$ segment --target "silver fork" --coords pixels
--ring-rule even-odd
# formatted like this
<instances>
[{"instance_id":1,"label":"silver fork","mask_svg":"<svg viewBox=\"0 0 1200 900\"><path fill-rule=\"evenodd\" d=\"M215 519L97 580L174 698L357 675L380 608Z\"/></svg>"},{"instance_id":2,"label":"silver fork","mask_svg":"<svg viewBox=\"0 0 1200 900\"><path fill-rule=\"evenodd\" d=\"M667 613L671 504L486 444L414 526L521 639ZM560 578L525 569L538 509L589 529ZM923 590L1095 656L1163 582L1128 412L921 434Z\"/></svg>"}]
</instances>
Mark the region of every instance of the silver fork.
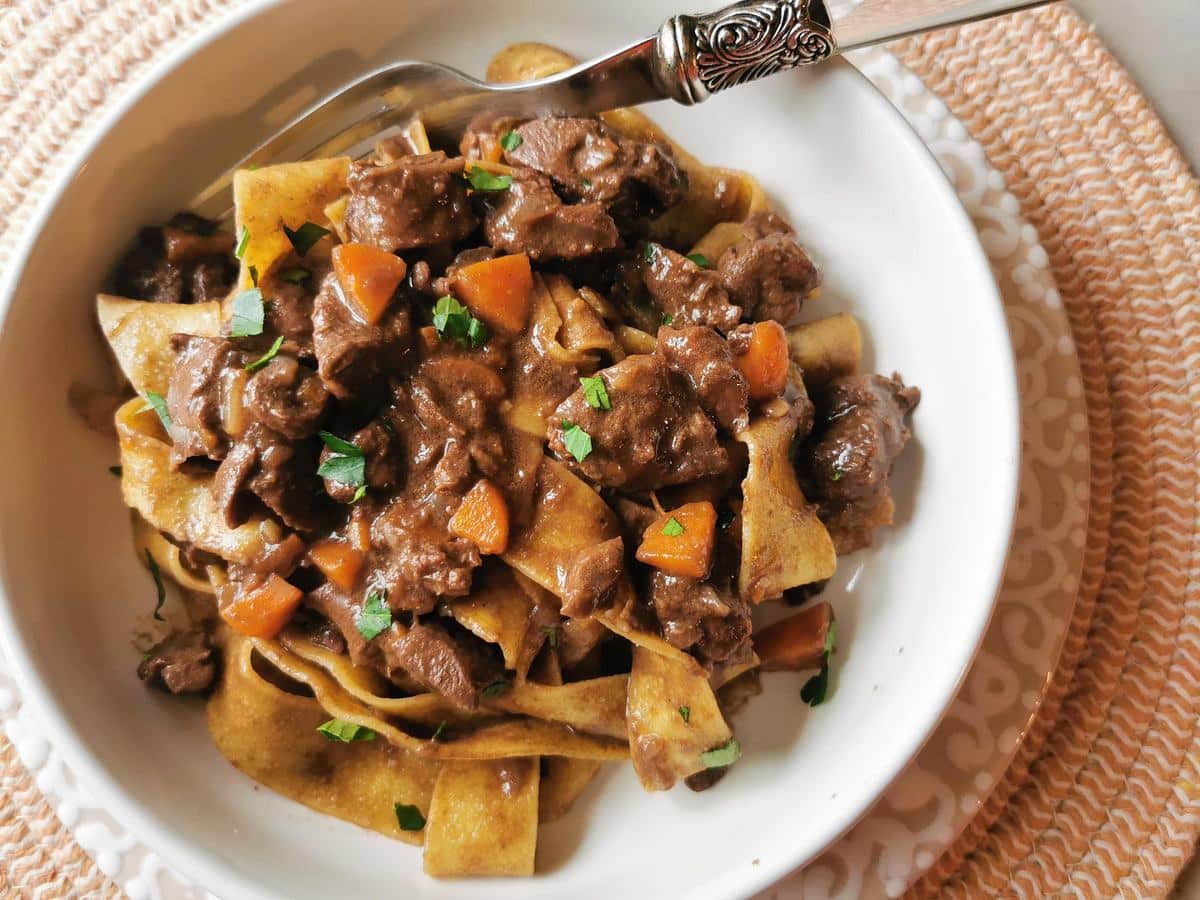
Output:
<instances>
[{"instance_id":1,"label":"silver fork","mask_svg":"<svg viewBox=\"0 0 1200 900\"><path fill-rule=\"evenodd\" d=\"M788 69L820 62L846 51L913 34L1045 4L1045 0L848 0L846 13L832 16L822 0L745 0L704 15L677 15L667 20L655 35L547 78L519 84L487 84L451 68L427 62L404 61L373 71L311 107L203 190L189 205L192 212L213 219L227 219L232 207L231 179L238 168L354 153L383 132L419 114L433 144L455 145L467 125L502 116L586 115L668 98L690 106L717 92Z\"/></svg>"}]
</instances>

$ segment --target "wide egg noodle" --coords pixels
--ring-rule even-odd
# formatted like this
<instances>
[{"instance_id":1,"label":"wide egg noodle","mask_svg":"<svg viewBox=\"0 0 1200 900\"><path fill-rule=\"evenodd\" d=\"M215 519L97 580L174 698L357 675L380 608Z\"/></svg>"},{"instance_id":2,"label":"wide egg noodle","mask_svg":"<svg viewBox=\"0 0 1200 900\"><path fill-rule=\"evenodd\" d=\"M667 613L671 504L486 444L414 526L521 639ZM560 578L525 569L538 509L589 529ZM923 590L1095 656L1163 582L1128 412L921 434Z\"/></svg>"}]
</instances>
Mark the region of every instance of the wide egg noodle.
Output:
<instances>
[{"instance_id":1,"label":"wide egg noodle","mask_svg":"<svg viewBox=\"0 0 1200 900\"><path fill-rule=\"evenodd\" d=\"M479 876L528 876L533 874L537 840L540 771L538 758L517 758L447 762L442 767L434 788L425 834L424 871L434 877Z\"/></svg>"},{"instance_id":2,"label":"wide egg noodle","mask_svg":"<svg viewBox=\"0 0 1200 900\"><path fill-rule=\"evenodd\" d=\"M627 711L631 756L635 770L643 787L649 791L670 789L677 780L704 770L701 753L725 745L732 737L732 732L722 716L714 692L702 667L690 657L684 662L637 646L634 650L629 687Z\"/></svg>"},{"instance_id":3,"label":"wide egg noodle","mask_svg":"<svg viewBox=\"0 0 1200 900\"><path fill-rule=\"evenodd\" d=\"M598 360L597 350L608 354L623 354L620 345L596 308L590 303L581 290L575 288L568 279L560 275L545 275L544 283L551 302L556 307L561 324L557 340L567 353L580 360L580 365L595 366Z\"/></svg>"},{"instance_id":4,"label":"wide egg noodle","mask_svg":"<svg viewBox=\"0 0 1200 900\"><path fill-rule=\"evenodd\" d=\"M331 717L315 699L288 693L260 676L252 664L253 643L231 634L225 648L224 665L219 684L207 704L207 726L218 749L233 765L260 784L316 810L410 843L421 843L421 833L399 830L393 804L402 803L428 812L440 764L434 760L400 752L382 739L346 743L329 741L315 729Z\"/></svg>"},{"instance_id":5,"label":"wide egg noodle","mask_svg":"<svg viewBox=\"0 0 1200 900\"><path fill-rule=\"evenodd\" d=\"M533 602L517 583L510 568L498 567L489 571L484 575L477 574L468 597L448 602L448 609L454 619L482 640L495 644L500 648L506 669L516 671L519 679L523 679L531 658L526 661L522 651L529 632L534 626L532 622ZM519 668L524 661L524 670Z\"/></svg>"},{"instance_id":6,"label":"wide egg noodle","mask_svg":"<svg viewBox=\"0 0 1200 900\"><path fill-rule=\"evenodd\" d=\"M836 568L837 559L832 539L817 515L816 508L807 501L798 483L789 455L789 447L796 428L795 418L788 414L772 416L763 414L738 433L737 438L747 446L749 462L747 473L742 485L742 549L738 588L739 594L744 600L755 603L781 596L786 589L831 578Z\"/></svg>"},{"instance_id":7,"label":"wide egg noodle","mask_svg":"<svg viewBox=\"0 0 1200 900\"><path fill-rule=\"evenodd\" d=\"M144 400L135 397L119 408L115 418L120 451L122 493L125 504L134 510L157 530L167 533L179 544L188 544L232 562L249 564L263 555L268 547L267 535L279 533L278 525L270 520L254 517L234 529L227 526L211 490L212 475L199 475L171 468L171 447L155 414L144 410Z\"/></svg>"},{"instance_id":8,"label":"wide egg noodle","mask_svg":"<svg viewBox=\"0 0 1200 900\"><path fill-rule=\"evenodd\" d=\"M144 395L150 391L166 396L171 375L177 362L177 355L171 346L170 336L177 333L213 337L220 335L221 321L220 303L216 301L194 304L153 303L100 294L96 303L99 324L123 374L138 394Z\"/></svg>"},{"instance_id":9,"label":"wide egg noodle","mask_svg":"<svg viewBox=\"0 0 1200 900\"><path fill-rule=\"evenodd\" d=\"M350 161L348 157L335 157L275 165L254 169L240 169L235 174L233 184L236 230L240 242L244 233L246 242L241 259L239 287L245 289L252 287L251 267L262 276L293 248L284 230L285 225L294 231L308 222L328 228L332 225L325 208L346 193Z\"/></svg>"},{"instance_id":10,"label":"wide egg noodle","mask_svg":"<svg viewBox=\"0 0 1200 900\"><path fill-rule=\"evenodd\" d=\"M161 532L136 513L131 512L131 521L133 541L137 558L145 563L148 556L154 560L162 575L184 588L202 594L212 595L214 591L212 583L206 578L202 578L191 571L183 564L179 547L165 538Z\"/></svg>"}]
</instances>

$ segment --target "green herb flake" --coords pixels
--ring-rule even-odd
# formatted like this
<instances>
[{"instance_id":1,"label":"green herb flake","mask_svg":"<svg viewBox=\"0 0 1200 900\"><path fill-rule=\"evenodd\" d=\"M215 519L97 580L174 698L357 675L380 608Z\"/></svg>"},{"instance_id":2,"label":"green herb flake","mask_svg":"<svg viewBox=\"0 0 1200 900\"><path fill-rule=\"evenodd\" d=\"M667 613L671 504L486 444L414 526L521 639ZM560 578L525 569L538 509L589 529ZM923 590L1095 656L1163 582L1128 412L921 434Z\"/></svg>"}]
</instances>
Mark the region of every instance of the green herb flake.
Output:
<instances>
[{"instance_id":1,"label":"green herb flake","mask_svg":"<svg viewBox=\"0 0 1200 900\"><path fill-rule=\"evenodd\" d=\"M229 332L232 337L247 337L262 334L263 330L265 309L262 291L257 286L237 294L232 300Z\"/></svg>"},{"instance_id":2,"label":"green herb flake","mask_svg":"<svg viewBox=\"0 0 1200 900\"><path fill-rule=\"evenodd\" d=\"M711 267L711 264L708 258L702 253L695 253L687 255L687 258L700 267L706 269Z\"/></svg>"},{"instance_id":3,"label":"green herb flake","mask_svg":"<svg viewBox=\"0 0 1200 900\"><path fill-rule=\"evenodd\" d=\"M311 271L302 267L294 267L283 270L278 277L283 281L294 284L299 284L311 277Z\"/></svg>"},{"instance_id":4,"label":"green herb flake","mask_svg":"<svg viewBox=\"0 0 1200 900\"><path fill-rule=\"evenodd\" d=\"M509 690L511 686L507 680L502 679L498 679L485 687L482 692L482 696L487 697L494 697Z\"/></svg>"},{"instance_id":5,"label":"green herb flake","mask_svg":"<svg viewBox=\"0 0 1200 900\"><path fill-rule=\"evenodd\" d=\"M440 740L447 726L447 722L443 720L434 732L431 738L432 741L436 741Z\"/></svg>"},{"instance_id":6,"label":"green herb flake","mask_svg":"<svg viewBox=\"0 0 1200 900\"><path fill-rule=\"evenodd\" d=\"M306 221L299 229L293 230L285 226L283 230L298 255L303 258L307 253L317 242L330 233L329 230L310 221Z\"/></svg>"},{"instance_id":7,"label":"green herb flake","mask_svg":"<svg viewBox=\"0 0 1200 900\"><path fill-rule=\"evenodd\" d=\"M595 409L605 411L611 410L611 402L603 379L599 376L589 376L578 379L584 390L585 399L589 406Z\"/></svg>"},{"instance_id":8,"label":"green herb flake","mask_svg":"<svg viewBox=\"0 0 1200 900\"><path fill-rule=\"evenodd\" d=\"M163 427L169 432L172 426L172 420L169 413L165 399L161 394L153 391L147 391L145 395L145 404L140 408L139 412L146 412L152 410L156 413Z\"/></svg>"},{"instance_id":9,"label":"green herb flake","mask_svg":"<svg viewBox=\"0 0 1200 900\"><path fill-rule=\"evenodd\" d=\"M427 823L417 806L395 803L394 810L399 827L402 831L422 831Z\"/></svg>"},{"instance_id":10,"label":"green herb flake","mask_svg":"<svg viewBox=\"0 0 1200 900\"><path fill-rule=\"evenodd\" d=\"M276 339L264 355L244 366L247 372L255 372L264 367L277 355L282 345L284 339L281 334Z\"/></svg>"},{"instance_id":11,"label":"green herb flake","mask_svg":"<svg viewBox=\"0 0 1200 900\"><path fill-rule=\"evenodd\" d=\"M830 482L839 482L844 475L844 472L839 469L835 469L830 477Z\"/></svg>"},{"instance_id":12,"label":"green herb flake","mask_svg":"<svg viewBox=\"0 0 1200 900\"><path fill-rule=\"evenodd\" d=\"M522 145L523 141L522 137L514 130L509 130L500 137L500 144L504 151L510 152Z\"/></svg>"},{"instance_id":13,"label":"green herb flake","mask_svg":"<svg viewBox=\"0 0 1200 900\"><path fill-rule=\"evenodd\" d=\"M546 642L551 649L556 649L559 645L559 629L555 626L544 626L540 629L546 637Z\"/></svg>"},{"instance_id":14,"label":"green herb flake","mask_svg":"<svg viewBox=\"0 0 1200 900\"><path fill-rule=\"evenodd\" d=\"M489 332L486 325L479 319L472 317L467 327L467 342L471 348L477 348L483 345L487 340L489 336Z\"/></svg>"},{"instance_id":15,"label":"green herb flake","mask_svg":"<svg viewBox=\"0 0 1200 900\"><path fill-rule=\"evenodd\" d=\"M735 738L731 738L727 743L719 747L700 753L700 759L706 768L722 768L733 764L741 755L740 745Z\"/></svg>"},{"instance_id":16,"label":"green herb flake","mask_svg":"<svg viewBox=\"0 0 1200 900\"><path fill-rule=\"evenodd\" d=\"M690 719L690 707L685 706L678 707L678 711L682 719L685 724L689 723Z\"/></svg>"},{"instance_id":17,"label":"green herb flake","mask_svg":"<svg viewBox=\"0 0 1200 900\"><path fill-rule=\"evenodd\" d=\"M365 486L365 458L362 450L353 444L327 431L322 431L318 434L332 453L318 466L317 474L322 478L352 486Z\"/></svg>"},{"instance_id":18,"label":"green herb flake","mask_svg":"<svg viewBox=\"0 0 1200 900\"><path fill-rule=\"evenodd\" d=\"M661 324L665 326L670 326L673 320L673 315L669 313L663 313L661 317Z\"/></svg>"},{"instance_id":19,"label":"green herb flake","mask_svg":"<svg viewBox=\"0 0 1200 900\"><path fill-rule=\"evenodd\" d=\"M111 474L117 477L121 477L123 471L120 465L109 466L108 470Z\"/></svg>"},{"instance_id":20,"label":"green herb flake","mask_svg":"<svg viewBox=\"0 0 1200 900\"><path fill-rule=\"evenodd\" d=\"M153 615L154 619L159 621L163 621L163 617L161 611L166 599L166 593L164 584L159 566L152 555L148 548L145 552L148 567L154 579L156 590L156 604Z\"/></svg>"},{"instance_id":21,"label":"green herb flake","mask_svg":"<svg viewBox=\"0 0 1200 900\"><path fill-rule=\"evenodd\" d=\"M325 445L332 451L341 455L355 457L361 457L364 455L362 449L350 442L345 440L330 432L326 431L320 431L319 436Z\"/></svg>"},{"instance_id":22,"label":"green herb flake","mask_svg":"<svg viewBox=\"0 0 1200 900\"><path fill-rule=\"evenodd\" d=\"M582 178L581 183L582 187L586 190L590 190L592 186L592 181L587 178Z\"/></svg>"},{"instance_id":23,"label":"green herb flake","mask_svg":"<svg viewBox=\"0 0 1200 900\"><path fill-rule=\"evenodd\" d=\"M247 268L253 285L257 287L259 283L259 274L256 266L251 265Z\"/></svg>"},{"instance_id":24,"label":"green herb flake","mask_svg":"<svg viewBox=\"0 0 1200 900\"><path fill-rule=\"evenodd\" d=\"M465 176L473 189L479 191L499 191L508 189L512 183L512 176L507 174L497 175L477 166L473 166Z\"/></svg>"},{"instance_id":25,"label":"green herb flake","mask_svg":"<svg viewBox=\"0 0 1200 900\"><path fill-rule=\"evenodd\" d=\"M662 529L662 534L672 537L678 536L684 533L684 527L675 516L670 516Z\"/></svg>"},{"instance_id":26,"label":"green herb flake","mask_svg":"<svg viewBox=\"0 0 1200 900\"><path fill-rule=\"evenodd\" d=\"M801 699L811 707L815 707L823 703L827 698L830 677L831 663L831 656L836 648L836 621L832 621L828 630L823 647L823 658L819 672L808 680L801 689Z\"/></svg>"},{"instance_id":27,"label":"green herb flake","mask_svg":"<svg viewBox=\"0 0 1200 900\"><path fill-rule=\"evenodd\" d=\"M481 346L490 336L485 324L471 315L470 311L452 296L447 295L438 299L433 308L432 321L439 337L475 348Z\"/></svg>"},{"instance_id":28,"label":"green herb flake","mask_svg":"<svg viewBox=\"0 0 1200 900\"><path fill-rule=\"evenodd\" d=\"M238 260L242 259L248 247L250 236L248 227L243 226L240 232L238 241L234 251L234 255Z\"/></svg>"},{"instance_id":29,"label":"green herb flake","mask_svg":"<svg viewBox=\"0 0 1200 900\"><path fill-rule=\"evenodd\" d=\"M643 252L643 260L647 263L651 263L654 261L657 251L657 245L652 242L648 242L644 245Z\"/></svg>"},{"instance_id":30,"label":"green herb flake","mask_svg":"<svg viewBox=\"0 0 1200 900\"><path fill-rule=\"evenodd\" d=\"M386 601L387 597L387 590L373 589L368 593L363 607L356 620L356 626L360 634L367 640L372 640L392 625L392 612Z\"/></svg>"},{"instance_id":31,"label":"green herb flake","mask_svg":"<svg viewBox=\"0 0 1200 900\"><path fill-rule=\"evenodd\" d=\"M370 741L376 739L376 732L369 728L343 720L334 718L318 726L316 730L330 741L349 743L360 741Z\"/></svg>"},{"instance_id":32,"label":"green herb flake","mask_svg":"<svg viewBox=\"0 0 1200 900\"><path fill-rule=\"evenodd\" d=\"M350 502L351 505L355 504L362 500L367 492L367 488L366 484L361 484L357 489Z\"/></svg>"},{"instance_id":33,"label":"green herb flake","mask_svg":"<svg viewBox=\"0 0 1200 900\"><path fill-rule=\"evenodd\" d=\"M588 433L577 425L564 420L562 422L564 446L568 453L581 463L590 455L593 449L592 438Z\"/></svg>"}]
</instances>

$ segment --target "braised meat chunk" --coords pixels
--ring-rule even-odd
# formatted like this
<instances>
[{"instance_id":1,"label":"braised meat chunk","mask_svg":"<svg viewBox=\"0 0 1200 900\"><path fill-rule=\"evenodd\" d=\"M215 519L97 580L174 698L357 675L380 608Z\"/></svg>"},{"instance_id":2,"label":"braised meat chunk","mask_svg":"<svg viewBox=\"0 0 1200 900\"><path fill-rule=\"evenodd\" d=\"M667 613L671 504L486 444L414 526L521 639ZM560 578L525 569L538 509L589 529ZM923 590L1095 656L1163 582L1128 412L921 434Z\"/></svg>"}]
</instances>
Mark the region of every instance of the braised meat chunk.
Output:
<instances>
[{"instance_id":1,"label":"braised meat chunk","mask_svg":"<svg viewBox=\"0 0 1200 900\"><path fill-rule=\"evenodd\" d=\"M237 264L233 255L235 240L231 233L218 231L215 223L190 214L178 214L166 226L142 228L135 245L119 264L113 279L114 292L125 297L165 303L190 303L220 299L229 293L236 279Z\"/></svg>"},{"instance_id":2,"label":"braised meat chunk","mask_svg":"<svg viewBox=\"0 0 1200 900\"><path fill-rule=\"evenodd\" d=\"M137 669L138 677L146 683L163 689L173 694L208 692L216 675L216 660L207 634L198 628L172 634L153 646L147 653Z\"/></svg>"},{"instance_id":3,"label":"braised meat chunk","mask_svg":"<svg viewBox=\"0 0 1200 900\"><path fill-rule=\"evenodd\" d=\"M787 326L796 318L804 301L821 283L820 274L813 261L789 231L771 230L757 238L731 246L721 256L717 267L732 301L742 307L747 318L760 321L772 319ZM752 230L754 234L771 228L770 220L760 221Z\"/></svg>"},{"instance_id":4,"label":"braised meat chunk","mask_svg":"<svg viewBox=\"0 0 1200 900\"><path fill-rule=\"evenodd\" d=\"M391 252L460 240L468 236L479 224L468 198L467 184L462 175L462 160L448 158L445 153L438 151L427 154L401 157L390 163L378 166L360 162L353 165L348 180L350 196L346 211L346 225L353 239Z\"/></svg>"},{"instance_id":5,"label":"braised meat chunk","mask_svg":"<svg viewBox=\"0 0 1200 900\"><path fill-rule=\"evenodd\" d=\"M725 331L731 330L741 320L742 310L730 302L730 296L719 273L701 267L694 261L661 245L652 243L646 245L643 273L644 283L650 297L663 315L663 322L678 327L689 325L707 326Z\"/></svg>"},{"instance_id":6,"label":"braised meat chunk","mask_svg":"<svg viewBox=\"0 0 1200 900\"><path fill-rule=\"evenodd\" d=\"M658 331L656 353L662 356L672 370L686 378L704 410L715 419L720 426L732 432L744 427L748 421L748 387L744 375L735 367L729 344L710 328L699 326L681 328L663 327Z\"/></svg>"},{"instance_id":7,"label":"braised meat chunk","mask_svg":"<svg viewBox=\"0 0 1200 900\"><path fill-rule=\"evenodd\" d=\"M648 602L661 627L664 639L681 649L696 648L697 655L709 663L744 657L748 651L751 628L749 612L744 602L725 591L720 591L712 584L656 570L651 575L648 587Z\"/></svg>"},{"instance_id":8,"label":"braised meat chunk","mask_svg":"<svg viewBox=\"0 0 1200 900\"><path fill-rule=\"evenodd\" d=\"M589 403L583 386L559 405L549 427L550 449L588 479L602 486L630 491L654 489L684 483L723 471L728 464L728 456L717 440L715 426L701 408L684 380L672 372L660 356L636 354L597 374L606 383L611 410L596 409ZM574 427L583 431L590 439L590 452L582 453L576 445L573 453L565 435Z\"/></svg>"},{"instance_id":9,"label":"braised meat chunk","mask_svg":"<svg viewBox=\"0 0 1200 900\"><path fill-rule=\"evenodd\" d=\"M316 372L300 364L295 357L278 355L262 368L251 375L245 387L244 404L248 414L267 428L292 440L300 440L316 433L320 421L328 409L330 396Z\"/></svg>"},{"instance_id":10,"label":"braised meat chunk","mask_svg":"<svg viewBox=\"0 0 1200 900\"><path fill-rule=\"evenodd\" d=\"M230 441L226 429L229 413L241 388L239 374L250 357L228 340L176 334L171 337L172 346L178 355L165 399L171 423L172 458L176 465L191 457L205 457L215 460L223 459Z\"/></svg>"},{"instance_id":11,"label":"braised meat chunk","mask_svg":"<svg viewBox=\"0 0 1200 900\"><path fill-rule=\"evenodd\" d=\"M554 191L549 178L529 169L517 169L513 172L511 186L498 194L485 218L484 231L491 246L513 253L526 252L532 260L575 259L615 248L619 240L616 223L599 202L584 202L568 205Z\"/></svg>"},{"instance_id":12,"label":"braised meat chunk","mask_svg":"<svg viewBox=\"0 0 1200 900\"><path fill-rule=\"evenodd\" d=\"M404 633L391 632L381 637L381 647L390 670L401 670L463 710L473 710L478 706L480 683L496 672L496 668L487 657L478 641L465 634L454 633L438 623L416 624Z\"/></svg>"},{"instance_id":13,"label":"braised meat chunk","mask_svg":"<svg viewBox=\"0 0 1200 900\"><path fill-rule=\"evenodd\" d=\"M319 374L330 394L340 399L360 398L377 399L386 392L388 376L397 371L405 359L411 336L410 316L407 303L393 302L378 325L368 325L357 318L344 301L335 276L331 272L322 283L314 304L313 321L313 338Z\"/></svg>"}]
</instances>

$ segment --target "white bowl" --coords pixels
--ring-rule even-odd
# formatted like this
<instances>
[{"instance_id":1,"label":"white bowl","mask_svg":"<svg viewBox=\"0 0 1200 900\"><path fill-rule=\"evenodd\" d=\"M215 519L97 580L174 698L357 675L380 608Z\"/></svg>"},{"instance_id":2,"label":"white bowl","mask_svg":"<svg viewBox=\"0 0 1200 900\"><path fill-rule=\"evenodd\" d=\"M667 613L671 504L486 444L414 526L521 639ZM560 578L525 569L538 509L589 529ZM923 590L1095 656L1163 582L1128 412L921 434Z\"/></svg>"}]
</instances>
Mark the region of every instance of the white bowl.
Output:
<instances>
[{"instance_id":1,"label":"white bowl","mask_svg":"<svg viewBox=\"0 0 1200 900\"><path fill-rule=\"evenodd\" d=\"M92 293L140 223L164 219L218 171L315 98L362 70L402 57L428 58L480 74L491 54L512 40L541 39L586 56L650 31L677 8L668 0L443 4L302 1L251 4L156 65L145 82L106 117L48 196L0 289L0 408L8 431L0 447L0 634L22 688L43 714L59 748L106 806L181 871L224 898L361 896L607 898L634 886L639 896L733 897L751 893L809 859L856 821L919 748L946 708L983 634L1005 559L1015 501L1019 443L1014 370L1000 301L971 226L933 159L895 111L847 64L835 64L742 88L692 110L658 104L651 111L682 143L704 159L752 170L781 205L827 272L826 296L809 307L815 317L848 308L865 324L870 369L901 373L924 391L912 443L896 471L898 524L880 533L878 548L847 558L826 594L837 606L840 642L832 700L812 712L799 701L799 676L767 675L767 690L736 723L745 756L720 786L706 793L643 794L628 769L614 768L591 788L569 818L542 830L538 876L533 880L434 882L420 874L420 851L315 813L254 785L222 760L208 738L199 706L148 692L136 679L130 627L153 603L151 583L134 557L116 481L106 470L116 457L115 443L86 430L66 407L67 385L102 378L107 363L93 320Z\"/></svg>"}]
</instances>

